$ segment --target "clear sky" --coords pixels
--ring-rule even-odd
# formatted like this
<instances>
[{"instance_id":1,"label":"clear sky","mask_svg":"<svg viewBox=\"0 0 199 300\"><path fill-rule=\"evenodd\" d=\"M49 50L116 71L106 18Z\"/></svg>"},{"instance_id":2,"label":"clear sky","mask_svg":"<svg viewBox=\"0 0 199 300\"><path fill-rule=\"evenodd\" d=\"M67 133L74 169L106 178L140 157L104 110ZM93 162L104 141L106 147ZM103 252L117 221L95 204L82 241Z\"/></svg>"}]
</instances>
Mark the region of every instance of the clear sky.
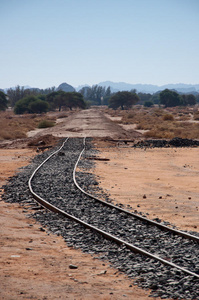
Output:
<instances>
[{"instance_id":1,"label":"clear sky","mask_svg":"<svg viewBox=\"0 0 199 300\"><path fill-rule=\"evenodd\" d=\"M18 85L45 88L58 85L63 82L76 86L86 84L92 85L107 80L118 82L153 84L161 85L171 83L184 83L199 84L199 0L0 0L0 88L6 88Z\"/></svg>"}]
</instances>

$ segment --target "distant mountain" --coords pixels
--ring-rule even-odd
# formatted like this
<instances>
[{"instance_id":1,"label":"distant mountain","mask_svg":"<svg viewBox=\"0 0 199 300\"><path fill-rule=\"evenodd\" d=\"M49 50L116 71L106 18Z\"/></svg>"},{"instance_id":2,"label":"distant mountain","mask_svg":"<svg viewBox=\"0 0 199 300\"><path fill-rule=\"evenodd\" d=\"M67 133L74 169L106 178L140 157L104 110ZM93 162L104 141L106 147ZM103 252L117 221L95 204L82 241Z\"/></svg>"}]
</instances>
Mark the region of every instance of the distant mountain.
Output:
<instances>
[{"instance_id":1,"label":"distant mountain","mask_svg":"<svg viewBox=\"0 0 199 300\"><path fill-rule=\"evenodd\" d=\"M80 85L74 89L76 89L76 91L80 91L82 88L87 87L91 87L87 84L83 85Z\"/></svg>"},{"instance_id":2,"label":"distant mountain","mask_svg":"<svg viewBox=\"0 0 199 300\"><path fill-rule=\"evenodd\" d=\"M75 92L75 91L74 87L66 83L63 83L59 85L56 90L57 91L61 90L65 92Z\"/></svg>"},{"instance_id":3,"label":"distant mountain","mask_svg":"<svg viewBox=\"0 0 199 300\"><path fill-rule=\"evenodd\" d=\"M150 93L152 94L163 90L167 88L173 90L175 90L180 93L191 93L195 94L199 93L199 84L194 85L190 84L185 84L181 83L177 84L169 84L160 86L156 85L148 84L133 84L122 82L121 82L104 81L97 84L97 85L101 86L106 87L106 88L110 86L112 92L125 91L123 90L129 91L134 89L138 92L146 93ZM86 87L91 87L87 84L79 86L76 89L72 86L66 83L61 83L56 89L56 91L61 90L67 92L73 92L77 90L78 92L81 88ZM29 86L23 86L25 90L26 89L36 89L38 88L33 88ZM0 89L5 92L7 92L8 88L4 88L6 89ZM12 87L13 90L17 87Z\"/></svg>"},{"instance_id":4,"label":"distant mountain","mask_svg":"<svg viewBox=\"0 0 199 300\"><path fill-rule=\"evenodd\" d=\"M137 92L148 93L155 93L162 90L166 89L166 88L175 90L179 92L184 93L199 92L199 84L195 85L187 84L178 83L180 84L169 84L161 86L154 85L150 84L131 84L123 82L116 82L107 81L103 82L100 82L98 85L107 87L110 86L113 93L114 92L126 90L129 91L133 89L136 89Z\"/></svg>"}]
</instances>

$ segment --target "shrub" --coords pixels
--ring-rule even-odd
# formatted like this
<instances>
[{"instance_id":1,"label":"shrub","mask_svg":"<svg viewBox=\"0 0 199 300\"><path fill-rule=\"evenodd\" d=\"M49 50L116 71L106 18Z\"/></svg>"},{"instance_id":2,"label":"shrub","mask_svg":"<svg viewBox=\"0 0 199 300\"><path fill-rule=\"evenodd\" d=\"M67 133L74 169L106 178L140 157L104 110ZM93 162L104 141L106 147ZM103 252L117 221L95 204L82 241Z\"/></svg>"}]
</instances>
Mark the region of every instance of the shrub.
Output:
<instances>
[{"instance_id":1,"label":"shrub","mask_svg":"<svg viewBox=\"0 0 199 300\"><path fill-rule=\"evenodd\" d=\"M145 101L144 103L144 107L152 107L153 106L153 102L151 101Z\"/></svg>"},{"instance_id":2,"label":"shrub","mask_svg":"<svg viewBox=\"0 0 199 300\"><path fill-rule=\"evenodd\" d=\"M49 104L45 101L41 100L38 98L34 96L29 96L25 97L16 102L14 109L15 114L33 113L38 113L47 112L49 107Z\"/></svg>"},{"instance_id":3,"label":"shrub","mask_svg":"<svg viewBox=\"0 0 199 300\"><path fill-rule=\"evenodd\" d=\"M40 113L47 112L49 107L49 104L45 101L38 99L34 100L36 101L31 102L28 106L28 111L32 113Z\"/></svg>"},{"instance_id":4,"label":"shrub","mask_svg":"<svg viewBox=\"0 0 199 300\"><path fill-rule=\"evenodd\" d=\"M198 110L195 114L194 112L194 120L199 120L199 114Z\"/></svg>"},{"instance_id":5,"label":"shrub","mask_svg":"<svg viewBox=\"0 0 199 300\"><path fill-rule=\"evenodd\" d=\"M129 119L134 118L135 114L136 113L131 112L129 113L128 113L126 117L128 118L126 119Z\"/></svg>"},{"instance_id":6,"label":"shrub","mask_svg":"<svg viewBox=\"0 0 199 300\"><path fill-rule=\"evenodd\" d=\"M38 128L45 128L52 127L56 124L54 122L47 120L43 120L38 124Z\"/></svg>"},{"instance_id":7,"label":"shrub","mask_svg":"<svg viewBox=\"0 0 199 300\"><path fill-rule=\"evenodd\" d=\"M172 114L166 114L163 116L163 120L166 121L174 121L174 118Z\"/></svg>"}]
</instances>

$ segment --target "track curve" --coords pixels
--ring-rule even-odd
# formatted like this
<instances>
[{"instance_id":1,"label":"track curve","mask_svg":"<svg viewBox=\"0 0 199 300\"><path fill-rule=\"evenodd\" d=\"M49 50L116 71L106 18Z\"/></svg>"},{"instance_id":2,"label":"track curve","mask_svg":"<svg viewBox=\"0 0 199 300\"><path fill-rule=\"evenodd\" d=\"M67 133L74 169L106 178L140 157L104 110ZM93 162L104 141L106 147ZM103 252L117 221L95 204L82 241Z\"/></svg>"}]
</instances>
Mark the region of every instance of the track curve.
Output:
<instances>
[{"instance_id":1,"label":"track curve","mask_svg":"<svg viewBox=\"0 0 199 300\"><path fill-rule=\"evenodd\" d=\"M199 237L189 234L189 233L178 230L165 225L154 221L147 218L134 213L122 208L115 205L107 202L87 192L82 188L80 186L77 182L76 177L76 170L79 162L85 150L85 143L86 139L85 137L83 143L84 147L79 156L74 168L73 173L73 179L76 186L81 192L93 199L105 205L113 208L118 210L118 211L126 213L132 216L148 223L156 226L162 229L184 237L195 241L199 243Z\"/></svg>"},{"instance_id":2,"label":"track curve","mask_svg":"<svg viewBox=\"0 0 199 300\"><path fill-rule=\"evenodd\" d=\"M66 217L73 220L90 229L117 243L121 245L125 245L129 250L140 253L149 257L157 260L165 264L178 269L189 275L199 278L199 275L195 273L173 263L136 246L135 245L99 228L74 216L59 208L49 202L40 196L33 190L32 185L32 181L39 169L48 161L62 150L68 140L68 137L63 143L59 149L54 152L37 167L32 174L28 182L29 189L34 198L44 207L56 213L61 214ZM82 155L85 150L85 138L83 141L83 148L79 155L74 167L73 172L73 179L75 184L78 188L83 193L87 196L100 202L104 205L107 203L93 196L82 189L79 185L76 180L76 170L80 159ZM136 217L132 213L123 209L117 207L109 203L109 207L113 208L123 213L127 213L131 216ZM161 227L159 223L152 221L153 225ZM192 238L192 235L185 236L187 235L181 234L185 237ZM139 216L143 220L149 222L146 218ZM193 236L195 241L199 240L197 237ZM170 228L166 226L166 230L169 232ZM175 234L179 234L180 231L175 232ZM165 226L163 225L164 229L165 231Z\"/></svg>"}]
</instances>

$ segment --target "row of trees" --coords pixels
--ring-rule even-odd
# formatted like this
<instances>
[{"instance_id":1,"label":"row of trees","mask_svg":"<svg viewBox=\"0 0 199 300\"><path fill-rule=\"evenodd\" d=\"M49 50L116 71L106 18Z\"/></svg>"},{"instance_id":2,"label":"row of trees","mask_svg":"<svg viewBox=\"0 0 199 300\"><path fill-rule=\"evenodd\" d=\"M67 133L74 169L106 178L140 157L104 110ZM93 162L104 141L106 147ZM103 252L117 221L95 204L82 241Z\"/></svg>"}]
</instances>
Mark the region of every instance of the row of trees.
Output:
<instances>
[{"instance_id":1,"label":"row of trees","mask_svg":"<svg viewBox=\"0 0 199 300\"><path fill-rule=\"evenodd\" d=\"M166 106L164 107L186 106L190 105L191 106L195 105L197 101L196 97L192 94L183 94L181 95L174 91L167 89L166 89L161 92L149 98L150 94L146 94L145 98L143 97L143 93L142 96L142 100L145 99L144 106L149 107L155 104L160 104ZM109 102L109 107L116 109L116 108L121 107L121 110L130 108L133 105L137 103L141 102L140 95L136 93L135 89L130 92L125 91L121 92L118 92L110 97ZM154 99L154 102L151 100Z\"/></svg>"},{"instance_id":2,"label":"row of trees","mask_svg":"<svg viewBox=\"0 0 199 300\"><path fill-rule=\"evenodd\" d=\"M8 106L8 100L5 93L1 91L0 92L0 111L5 111Z\"/></svg>"},{"instance_id":3,"label":"row of trees","mask_svg":"<svg viewBox=\"0 0 199 300\"><path fill-rule=\"evenodd\" d=\"M14 111L16 114L31 113L39 113L46 112L49 110L53 110L58 109L60 112L62 108L73 110L72 109L72 108L76 108L78 107L83 109L86 108L86 104L81 94L76 92L72 92L56 91L58 92L53 92L49 94L46 96L42 95L38 96L37 97L33 95L27 96L23 98L18 101L17 102L14 107Z\"/></svg>"},{"instance_id":4,"label":"row of trees","mask_svg":"<svg viewBox=\"0 0 199 300\"><path fill-rule=\"evenodd\" d=\"M159 93L160 104L162 104L166 107L184 106L191 105L195 105L196 103L196 97L192 94L187 94L181 95L174 91L167 89L166 89Z\"/></svg>"},{"instance_id":5,"label":"row of trees","mask_svg":"<svg viewBox=\"0 0 199 300\"><path fill-rule=\"evenodd\" d=\"M18 86L14 89L8 89L6 94L0 91L0 110L5 110L9 104L10 106L14 108L15 113L20 114L27 112L28 113L39 113L57 109L61 112L61 109L69 109L71 110L78 107L84 109L88 104L97 105L107 105L114 109L121 107L121 109L127 109L137 103L142 104L149 107L155 104L160 104L166 107L195 105L198 99L192 94L179 94L175 91L167 89L155 94L136 93L136 90L111 93L110 87L107 88L95 85L91 87L85 87L80 90L80 92L65 92L61 90L56 91L54 87L45 90L35 89L26 89Z\"/></svg>"},{"instance_id":6,"label":"row of trees","mask_svg":"<svg viewBox=\"0 0 199 300\"><path fill-rule=\"evenodd\" d=\"M138 95L134 92L122 91L123 92L118 92L111 96L109 100L109 107L115 109L119 108L119 106L122 110L131 108L132 106L132 105L136 104L139 100L139 99Z\"/></svg>"},{"instance_id":7,"label":"row of trees","mask_svg":"<svg viewBox=\"0 0 199 300\"><path fill-rule=\"evenodd\" d=\"M71 108L76 108L78 107L84 109L86 108L86 103L81 93L77 92L66 92L59 90L61 91L53 92L51 93L46 96L46 101L49 103L51 110L58 108L60 112L62 108L68 108L71 110L73 109Z\"/></svg>"},{"instance_id":8,"label":"row of trees","mask_svg":"<svg viewBox=\"0 0 199 300\"><path fill-rule=\"evenodd\" d=\"M96 85L91 86L93 87L84 87L79 91L83 96L86 101L92 105L108 105L109 100L111 96L111 89L109 86L108 88Z\"/></svg>"},{"instance_id":9,"label":"row of trees","mask_svg":"<svg viewBox=\"0 0 199 300\"><path fill-rule=\"evenodd\" d=\"M46 95L50 93L55 91L55 87L44 89L32 88L28 88L20 87L19 85L14 88L9 88L6 93L9 99L9 105L12 107L14 107L17 101L21 100L21 99L26 97L29 96L35 96L37 97L41 95Z\"/></svg>"}]
</instances>

